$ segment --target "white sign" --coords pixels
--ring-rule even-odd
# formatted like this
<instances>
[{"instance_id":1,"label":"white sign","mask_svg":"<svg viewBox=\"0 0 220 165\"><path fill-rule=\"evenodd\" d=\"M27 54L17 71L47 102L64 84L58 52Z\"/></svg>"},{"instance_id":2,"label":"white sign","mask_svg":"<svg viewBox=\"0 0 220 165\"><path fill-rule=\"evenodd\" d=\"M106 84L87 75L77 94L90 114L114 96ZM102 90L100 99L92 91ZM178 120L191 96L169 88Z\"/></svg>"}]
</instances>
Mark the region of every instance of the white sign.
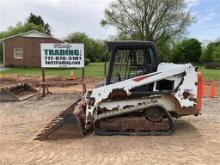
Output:
<instances>
[{"instance_id":1,"label":"white sign","mask_svg":"<svg viewBox=\"0 0 220 165\"><path fill-rule=\"evenodd\" d=\"M84 44L77 44L59 43L42 43L41 46L41 67L48 68L74 68L72 67L80 68L84 67Z\"/></svg>"}]
</instances>

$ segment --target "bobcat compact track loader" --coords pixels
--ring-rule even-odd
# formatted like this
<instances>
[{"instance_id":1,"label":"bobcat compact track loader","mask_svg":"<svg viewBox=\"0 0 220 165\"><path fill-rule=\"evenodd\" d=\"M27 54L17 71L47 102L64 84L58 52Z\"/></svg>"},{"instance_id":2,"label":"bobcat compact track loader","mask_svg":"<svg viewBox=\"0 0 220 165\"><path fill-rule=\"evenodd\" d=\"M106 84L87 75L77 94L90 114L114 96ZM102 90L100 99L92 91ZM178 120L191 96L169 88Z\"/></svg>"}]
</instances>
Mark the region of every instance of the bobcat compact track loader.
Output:
<instances>
[{"instance_id":1,"label":"bobcat compact track loader","mask_svg":"<svg viewBox=\"0 0 220 165\"><path fill-rule=\"evenodd\" d=\"M38 135L36 139L43 140L65 138L70 138L78 136L82 136L89 132L93 132L98 135L171 135L175 130L175 125L174 118L178 118L182 116L191 115L199 116L201 109L201 89L202 75L190 64L186 64L158 63L158 58L156 50L153 43L145 41L118 41L114 42L106 42L111 53L106 81L84 95L82 99L77 101L66 110L59 115Z\"/></svg>"}]
</instances>

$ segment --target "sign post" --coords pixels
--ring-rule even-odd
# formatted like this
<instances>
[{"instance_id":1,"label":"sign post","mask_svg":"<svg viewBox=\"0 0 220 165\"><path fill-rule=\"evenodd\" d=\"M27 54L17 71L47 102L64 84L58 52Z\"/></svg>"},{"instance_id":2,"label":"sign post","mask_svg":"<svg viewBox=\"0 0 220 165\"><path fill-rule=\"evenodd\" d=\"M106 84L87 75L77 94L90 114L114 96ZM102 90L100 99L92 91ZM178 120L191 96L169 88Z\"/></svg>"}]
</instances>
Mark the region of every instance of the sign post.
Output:
<instances>
[{"instance_id":1,"label":"sign post","mask_svg":"<svg viewBox=\"0 0 220 165\"><path fill-rule=\"evenodd\" d=\"M42 96L46 96L46 89L48 93L49 92L47 86L47 85L56 84L53 82L46 82L45 73L45 69L48 68L81 68L82 70L82 78L81 82L78 83L68 82L68 84L72 84L76 85L79 84L83 84L83 92L85 92L84 73L84 44L79 44L59 43L42 43L41 46L41 58L42 78L42 83L40 84L42 87ZM64 81L63 84L65 84Z\"/></svg>"},{"instance_id":2,"label":"sign post","mask_svg":"<svg viewBox=\"0 0 220 165\"><path fill-rule=\"evenodd\" d=\"M45 82L45 68L42 68L42 82L46 83ZM46 94L45 92L46 90L46 86L44 85L42 85L43 90L42 94L43 98Z\"/></svg>"}]
</instances>

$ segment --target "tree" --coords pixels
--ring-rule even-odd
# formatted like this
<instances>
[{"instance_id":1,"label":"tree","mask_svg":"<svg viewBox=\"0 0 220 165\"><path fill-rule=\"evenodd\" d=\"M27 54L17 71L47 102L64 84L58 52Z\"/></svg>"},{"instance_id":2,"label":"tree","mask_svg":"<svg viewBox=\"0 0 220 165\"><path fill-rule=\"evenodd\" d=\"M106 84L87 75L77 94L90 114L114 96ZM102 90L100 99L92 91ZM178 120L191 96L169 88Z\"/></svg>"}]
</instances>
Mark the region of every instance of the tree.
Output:
<instances>
[{"instance_id":1,"label":"tree","mask_svg":"<svg viewBox=\"0 0 220 165\"><path fill-rule=\"evenodd\" d=\"M190 39L186 39L179 43L174 46L173 51L172 61L176 63L189 62L197 63L197 65L200 61L200 57L202 53L202 49L201 44L197 39L192 38Z\"/></svg>"},{"instance_id":2,"label":"tree","mask_svg":"<svg viewBox=\"0 0 220 165\"><path fill-rule=\"evenodd\" d=\"M92 62L96 60L93 57L93 53L92 55L91 48L92 46L90 38L84 33L76 32L74 33L72 33L67 36L65 40L66 41L70 43L84 43L85 57L86 64L88 60L89 63L91 59Z\"/></svg>"},{"instance_id":3,"label":"tree","mask_svg":"<svg viewBox=\"0 0 220 165\"><path fill-rule=\"evenodd\" d=\"M45 33L49 35L51 35L51 28L49 24L44 22L44 21L41 16L38 16L32 13L31 13L29 17L28 18L27 22L30 23L32 23L36 25L41 25L43 28Z\"/></svg>"},{"instance_id":4,"label":"tree","mask_svg":"<svg viewBox=\"0 0 220 165\"><path fill-rule=\"evenodd\" d=\"M40 25L36 25L32 23L18 23L14 26L15 27L11 26L5 31L0 32L0 39L6 38L17 34L27 32L31 30L36 30L42 32L44 32L44 30L42 26Z\"/></svg>"},{"instance_id":5,"label":"tree","mask_svg":"<svg viewBox=\"0 0 220 165\"><path fill-rule=\"evenodd\" d=\"M128 1L120 0L113 0L110 4L105 10L105 16L101 23L104 26L111 26L115 27L118 31L118 35L123 38L145 40L149 40L154 42L158 45L162 44L167 41L173 39L182 34L183 34L192 21L192 18L189 11L186 10L186 4L184 0L126 0Z\"/></svg>"},{"instance_id":6,"label":"tree","mask_svg":"<svg viewBox=\"0 0 220 165\"><path fill-rule=\"evenodd\" d=\"M212 62L219 63L220 65L220 46L216 46L218 47L215 47L213 52L212 55L212 59L213 57Z\"/></svg>"},{"instance_id":7,"label":"tree","mask_svg":"<svg viewBox=\"0 0 220 165\"><path fill-rule=\"evenodd\" d=\"M162 43L164 44L159 44L161 45L157 46L158 56L159 54L159 60L165 62L170 62L171 60L172 51L171 50L171 43Z\"/></svg>"},{"instance_id":8,"label":"tree","mask_svg":"<svg viewBox=\"0 0 220 165\"><path fill-rule=\"evenodd\" d=\"M87 35L85 33L75 32L70 34L66 37L65 41L72 43L84 43L85 55L85 60L88 61L88 60L92 62L97 62L106 60L105 59L105 57L107 52L105 48L104 42L100 40L95 40L91 38Z\"/></svg>"},{"instance_id":9,"label":"tree","mask_svg":"<svg viewBox=\"0 0 220 165\"><path fill-rule=\"evenodd\" d=\"M42 32L44 32L44 30L42 26L40 25L36 25L32 23L17 23L15 26L11 26L5 31L0 32L0 40L6 38L17 34L26 32L32 30L36 30ZM1 43L0 45L0 61L4 60L3 59L3 48Z\"/></svg>"},{"instance_id":10,"label":"tree","mask_svg":"<svg viewBox=\"0 0 220 165\"><path fill-rule=\"evenodd\" d=\"M210 42L207 46L203 52L201 59L201 62L205 63L214 62L220 62L220 41L216 41L214 42Z\"/></svg>"},{"instance_id":11,"label":"tree","mask_svg":"<svg viewBox=\"0 0 220 165\"><path fill-rule=\"evenodd\" d=\"M174 63L181 63L185 62L185 60L184 56L182 52L184 51L182 51L182 47L181 43L177 43L176 46L175 44L172 50L172 54L171 61Z\"/></svg>"},{"instance_id":12,"label":"tree","mask_svg":"<svg viewBox=\"0 0 220 165\"><path fill-rule=\"evenodd\" d=\"M1 43L0 44L0 63L4 62L3 61L3 47Z\"/></svg>"}]
</instances>

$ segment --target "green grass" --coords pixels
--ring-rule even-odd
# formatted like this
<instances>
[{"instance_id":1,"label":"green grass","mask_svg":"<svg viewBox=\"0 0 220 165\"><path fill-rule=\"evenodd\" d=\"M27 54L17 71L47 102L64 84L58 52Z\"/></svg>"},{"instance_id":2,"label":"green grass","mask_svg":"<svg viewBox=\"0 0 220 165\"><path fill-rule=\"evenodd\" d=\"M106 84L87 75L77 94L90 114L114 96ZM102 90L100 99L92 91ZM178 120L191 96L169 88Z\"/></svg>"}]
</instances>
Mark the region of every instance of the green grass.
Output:
<instances>
[{"instance_id":1,"label":"green grass","mask_svg":"<svg viewBox=\"0 0 220 165\"><path fill-rule=\"evenodd\" d=\"M218 69L207 69L203 68L201 69L202 75L204 80L220 80L220 70Z\"/></svg>"},{"instance_id":2,"label":"green grass","mask_svg":"<svg viewBox=\"0 0 220 165\"><path fill-rule=\"evenodd\" d=\"M11 68L5 71L1 72L0 73L0 74L7 75L20 75L33 76L38 77L36 76L41 76L41 69L39 68ZM88 77L104 77L104 63L100 62L96 62L98 63L91 63L87 66L85 68L85 76ZM203 76L204 79L207 80L220 80L220 70L208 69L206 69L202 67L201 69ZM46 77L68 77L70 74L70 69L46 69ZM74 69L74 74L76 77L80 77L81 75L81 70L79 69Z\"/></svg>"},{"instance_id":3,"label":"green grass","mask_svg":"<svg viewBox=\"0 0 220 165\"><path fill-rule=\"evenodd\" d=\"M31 76L38 77L36 76L41 76L41 68L28 68L18 67L16 68L11 68L7 70L0 72L0 74L5 75L20 75ZM85 76L88 77L104 77L104 63L100 63L102 62L98 63L91 63L87 66L85 68ZM68 77L70 74L70 70L72 69L58 69L52 68L54 69L47 68L46 71L46 77ZM81 77L81 69L73 69L74 71L74 76L77 77Z\"/></svg>"}]
</instances>

